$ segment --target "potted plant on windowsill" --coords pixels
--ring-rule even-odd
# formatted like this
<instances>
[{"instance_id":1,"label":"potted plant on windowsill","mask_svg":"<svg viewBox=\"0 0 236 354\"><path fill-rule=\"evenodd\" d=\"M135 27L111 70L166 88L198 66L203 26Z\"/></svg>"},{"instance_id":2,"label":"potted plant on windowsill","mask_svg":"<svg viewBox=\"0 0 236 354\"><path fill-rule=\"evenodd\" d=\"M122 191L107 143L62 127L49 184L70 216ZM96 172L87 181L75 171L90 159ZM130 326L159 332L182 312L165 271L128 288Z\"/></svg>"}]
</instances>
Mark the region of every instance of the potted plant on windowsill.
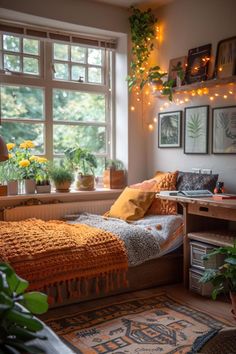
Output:
<instances>
[{"instance_id":1,"label":"potted plant on windowsill","mask_svg":"<svg viewBox=\"0 0 236 354\"><path fill-rule=\"evenodd\" d=\"M42 164L41 165L41 168L37 171L36 178L36 189L37 193L50 193L51 191L51 186L49 176L49 163L47 159L42 157L38 157L38 163Z\"/></svg>"},{"instance_id":2,"label":"potted plant on windowsill","mask_svg":"<svg viewBox=\"0 0 236 354\"><path fill-rule=\"evenodd\" d=\"M9 159L4 163L4 167L6 176L8 195L17 195L18 193L18 182L20 178L20 175L18 167L16 161L16 144L14 143L8 143L7 146Z\"/></svg>"},{"instance_id":3,"label":"potted plant on windowsill","mask_svg":"<svg viewBox=\"0 0 236 354\"><path fill-rule=\"evenodd\" d=\"M121 189L125 187L125 170L122 161L115 159L106 159L105 164L105 170L103 174L103 182L104 188L115 189Z\"/></svg>"},{"instance_id":4,"label":"potted plant on windowsill","mask_svg":"<svg viewBox=\"0 0 236 354\"><path fill-rule=\"evenodd\" d=\"M73 169L78 171L78 173L76 185L78 190L85 191L91 191L95 189L95 168L97 168L97 161L95 155L90 152L86 149L81 148L77 146L77 147L70 148L65 151L65 154L67 158Z\"/></svg>"},{"instance_id":5,"label":"potted plant on windowsill","mask_svg":"<svg viewBox=\"0 0 236 354\"><path fill-rule=\"evenodd\" d=\"M54 183L56 190L56 192L66 193L70 191L70 186L74 179L74 175L72 170L69 167L62 164L58 165L54 164L50 166L49 171L49 175L52 180Z\"/></svg>"},{"instance_id":6,"label":"potted plant on windowsill","mask_svg":"<svg viewBox=\"0 0 236 354\"><path fill-rule=\"evenodd\" d=\"M1 314L0 319L0 353L18 354L23 353L42 354L47 353L36 345L29 342L35 339L44 340L48 338L37 333L43 329L45 325L32 314L40 315L46 312L48 308L47 297L46 295L38 292L25 292L29 284L29 283L18 276L10 266L5 263L0 263L0 310Z\"/></svg>"},{"instance_id":7,"label":"potted plant on windowsill","mask_svg":"<svg viewBox=\"0 0 236 354\"><path fill-rule=\"evenodd\" d=\"M200 281L203 283L211 282L213 286L212 297L215 300L217 296L221 293L230 293L230 296L232 304L232 311L236 319L236 240L233 246L228 246L215 248L213 251L203 257L203 259L207 260L212 257L216 255L225 255L224 263L217 269L206 269Z\"/></svg>"}]
</instances>

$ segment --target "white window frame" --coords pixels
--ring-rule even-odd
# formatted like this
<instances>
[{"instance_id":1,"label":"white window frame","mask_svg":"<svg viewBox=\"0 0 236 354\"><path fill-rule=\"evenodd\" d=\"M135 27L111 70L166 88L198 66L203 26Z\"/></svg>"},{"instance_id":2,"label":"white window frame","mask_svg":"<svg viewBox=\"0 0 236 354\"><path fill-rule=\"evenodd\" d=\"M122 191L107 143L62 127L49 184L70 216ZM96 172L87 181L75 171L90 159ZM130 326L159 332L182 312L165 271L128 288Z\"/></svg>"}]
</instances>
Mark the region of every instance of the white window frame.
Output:
<instances>
[{"instance_id":1,"label":"white window frame","mask_svg":"<svg viewBox=\"0 0 236 354\"><path fill-rule=\"evenodd\" d=\"M2 116L2 122L18 122L34 124L40 123L44 123L44 154L49 160L53 160L54 157L63 157L63 154L53 154L53 126L57 124L73 125L102 126L106 126L106 153L94 153L97 157L108 158L114 158L114 139L115 135L113 131L114 123L113 123L114 112L113 108L114 101L113 97L114 77L114 52L107 50L105 50L104 81L103 85L83 82L58 80L53 78L53 70L52 72L53 58L52 54L53 46L53 42L57 43L59 41L48 41L40 40L41 66L40 76L36 76L29 74L12 72L10 73L0 69L0 81L2 86L27 86L41 88L45 90L44 109L44 120L28 119L13 119L15 118L6 119ZM94 122L79 122L57 121L53 121L53 89L72 90L80 92L96 93L105 95L105 100L106 104L105 111L106 120L104 123ZM24 38L30 38L27 36L19 35L6 32L1 32L1 34L8 34ZM65 43L69 45L74 45L71 43ZM92 48L92 46L87 45L88 48ZM0 66L4 63L0 62ZM78 44L80 46L87 46ZM97 65L90 65L95 67Z\"/></svg>"}]
</instances>

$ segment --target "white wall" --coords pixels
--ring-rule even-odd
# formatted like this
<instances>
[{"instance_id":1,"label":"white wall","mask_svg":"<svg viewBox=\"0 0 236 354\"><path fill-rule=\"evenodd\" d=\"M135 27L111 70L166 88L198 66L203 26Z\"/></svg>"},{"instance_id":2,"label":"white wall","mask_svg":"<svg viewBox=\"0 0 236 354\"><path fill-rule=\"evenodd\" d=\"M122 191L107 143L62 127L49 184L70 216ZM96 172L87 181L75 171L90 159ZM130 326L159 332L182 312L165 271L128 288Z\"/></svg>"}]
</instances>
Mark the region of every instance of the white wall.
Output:
<instances>
[{"instance_id":1,"label":"white wall","mask_svg":"<svg viewBox=\"0 0 236 354\"><path fill-rule=\"evenodd\" d=\"M217 42L225 38L236 36L236 23L235 19L236 7L236 0L178 0L177 1L161 8L156 13L161 28L163 39L159 45L159 51L155 53L157 62L164 70L168 70L169 62L170 59L179 57L187 54L189 49L200 46L205 44L212 43L212 52L215 57ZM185 155L182 149L158 149L157 134L157 125L154 131L149 133L148 139L148 175L152 177L154 170L181 170L190 171L193 167L209 168L220 175L219 179L224 181L229 190L236 192L236 155ZM236 89L234 85L234 95L227 99L215 99L212 103L209 99L209 95L204 96L193 97L187 106L194 106L208 104L212 107L236 105ZM185 105L178 106L173 104L166 107L164 111L184 110ZM156 99L155 110L156 116L159 111L160 107L165 101ZM150 112L148 119L151 120L154 112ZM224 87L221 92L226 92L230 88ZM211 121L211 109L210 111L210 123Z\"/></svg>"}]
</instances>

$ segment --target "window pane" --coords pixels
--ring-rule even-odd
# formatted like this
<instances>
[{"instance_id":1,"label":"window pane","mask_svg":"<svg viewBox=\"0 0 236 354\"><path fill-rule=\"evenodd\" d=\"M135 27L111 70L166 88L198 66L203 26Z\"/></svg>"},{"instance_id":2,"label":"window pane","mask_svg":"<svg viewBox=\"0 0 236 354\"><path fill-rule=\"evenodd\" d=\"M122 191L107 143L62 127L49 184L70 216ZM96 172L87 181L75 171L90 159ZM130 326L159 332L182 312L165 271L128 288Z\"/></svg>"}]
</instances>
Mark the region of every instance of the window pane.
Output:
<instances>
[{"instance_id":1,"label":"window pane","mask_svg":"<svg viewBox=\"0 0 236 354\"><path fill-rule=\"evenodd\" d=\"M4 50L6 50L16 52L20 52L20 38L15 36L9 35L3 35L3 46Z\"/></svg>"},{"instance_id":2,"label":"window pane","mask_svg":"<svg viewBox=\"0 0 236 354\"><path fill-rule=\"evenodd\" d=\"M54 67L55 71L54 78L64 80L68 80L69 74L68 64L56 63L55 62Z\"/></svg>"},{"instance_id":3,"label":"window pane","mask_svg":"<svg viewBox=\"0 0 236 354\"><path fill-rule=\"evenodd\" d=\"M17 71L17 72L21 71L20 66L20 56L16 55L4 54L4 68L13 71Z\"/></svg>"},{"instance_id":4,"label":"window pane","mask_svg":"<svg viewBox=\"0 0 236 354\"><path fill-rule=\"evenodd\" d=\"M43 124L36 124L13 122L2 122L2 128L0 132L4 139L6 143L14 141L18 146L21 143L25 140L32 140L35 144L36 145L35 150L34 148L35 153L44 153L44 131Z\"/></svg>"},{"instance_id":5,"label":"window pane","mask_svg":"<svg viewBox=\"0 0 236 354\"><path fill-rule=\"evenodd\" d=\"M105 158L103 157L97 157L97 164L98 166L96 170L95 171L95 175L98 176L102 176L105 169Z\"/></svg>"},{"instance_id":6,"label":"window pane","mask_svg":"<svg viewBox=\"0 0 236 354\"><path fill-rule=\"evenodd\" d=\"M44 90L37 88L29 87L5 86L1 86L1 103L2 101L1 110L1 114L2 118L13 118L44 119Z\"/></svg>"},{"instance_id":7,"label":"window pane","mask_svg":"<svg viewBox=\"0 0 236 354\"><path fill-rule=\"evenodd\" d=\"M75 62L84 63L86 62L86 48L78 46L71 46L71 60Z\"/></svg>"},{"instance_id":8,"label":"window pane","mask_svg":"<svg viewBox=\"0 0 236 354\"><path fill-rule=\"evenodd\" d=\"M53 92L53 120L77 121L86 122L84 121L105 122L105 94L86 93L88 92L69 91L56 89Z\"/></svg>"},{"instance_id":9,"label":"window pane","mask_svg":"<svg viewBox=\"0 0 236 354\"><path fill-rule=\"evenodd\" d=\"M39 75L39 64L38 59L34 58L24 57L23 60L23 72L29 74Z\"/></svg>"},{"instance_id":10,"label":"window pane","mask_svg":"<svg viewBox=\"0 0 236 354\"><path fill-rule=\"evenodd\" d=\"M102 50L100 49L89 48L88 51L88 63L91 64L98 65L102 65Z\"/></svg>"},{"instance_id":11,"label":"window pane","mask_svg":"<svg viewBox=\"0 0 236 354\"><path fill-rule=\"evenodd\" d=\"M23 41L23 52L29 54L39 55L39 40L33 39L24 38Z\"/></svg>"},{"instance_id":12,"label":"window pane","mask_svg":"<svg viewBox=\"0 0 236 354\"><path fill-rule=\"evenodd\" d=\"M69 46L64 44L62 44L54 43L54 59L63 60L67 61L69 58Z\"/></svg>"},{"instance_id":13,"label":"window pane","mask_svg":"<svg viewBox=\"0 0 236 354\"><path fill-rule=\"evenodd\" d=\"M101 68L90 67L89 69L88 67L88 80L89 82L98 83L102 83L102 75Z\"/></svg>"},{"instance_id":14,"label":"window pane","mask_svg":"<svg viewBox=\"0 0 236 354\"><path fill-rule=\"evenodd\" d=\"M77 143L82 147L86 148L93 152L102 153L106 153L106 134L105 127L89 126L54 125L53 133L54 137L54 153L58 154L59 153L64 153L65 149L74 145Z\"/></svg>"},{"instance_id":15,"label":"window pane","mask_svg":"<svg viewBox=\"0 0 236 354\"><path fill-rule=\"evenodd\" d=\"M76 80L76 81L80 80L81 82L83 81L84 83L85 79L85 67L77 65L73 65L72 68L72 72L71 74L72 80Z\"/></svg>"}]
</instances>

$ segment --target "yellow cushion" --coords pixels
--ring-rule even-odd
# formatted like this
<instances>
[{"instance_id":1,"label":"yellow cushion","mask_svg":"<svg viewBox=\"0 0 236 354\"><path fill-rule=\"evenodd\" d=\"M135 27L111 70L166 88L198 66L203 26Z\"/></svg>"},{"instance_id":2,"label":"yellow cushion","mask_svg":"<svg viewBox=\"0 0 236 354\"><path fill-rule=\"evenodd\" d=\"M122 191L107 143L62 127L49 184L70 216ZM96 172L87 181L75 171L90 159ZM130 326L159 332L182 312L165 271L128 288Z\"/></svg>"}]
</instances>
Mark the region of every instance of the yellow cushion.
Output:
<instances>
[{"instance_id":1,"label":"yellow cushion","mask_svg":"<svg viewBox=\"0 0 236 354\"><path fill-rule=\"evenodd\" d=\"M148 192L137 189L133 189L127 186L112 206L109 212L109 217L113 217L125 220L126 221L132 221L137 220L143 217L146 212L151 204L154 198L155 194L154 192Z\"/></svg>"}]
</instances>

